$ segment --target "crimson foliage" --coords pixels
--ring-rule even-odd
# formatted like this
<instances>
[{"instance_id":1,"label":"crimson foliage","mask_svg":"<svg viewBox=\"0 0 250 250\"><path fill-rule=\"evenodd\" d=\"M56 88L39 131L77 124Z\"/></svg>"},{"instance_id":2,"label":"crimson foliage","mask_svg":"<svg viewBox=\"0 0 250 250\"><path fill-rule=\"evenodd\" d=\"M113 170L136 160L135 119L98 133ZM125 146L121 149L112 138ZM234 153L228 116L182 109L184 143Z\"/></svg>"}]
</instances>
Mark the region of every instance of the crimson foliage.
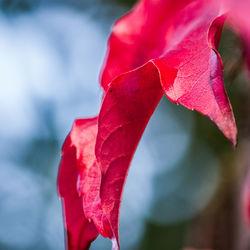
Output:
<instances>
[{"instance_id":1,"label":"crimson foliage","mask_svg":"<svg viewBox=\"0 0 250 250\"><path fill-rule=\"evenodd\" d=\"M237 131L231 106L224 88L221 57L217 51L224 22L228 15L232 25L240 34L244 34L243 39L247 45L250 24L245 26L247 15L246 11L249 1L237 1L244 15L239 14L239 9L235 7L235 0L141 0L132 11L115 23L108 44L108 50L101 77L101 85L105 91L99 115L94 118L76 120L74 125L64 144L58 179L58 185L59 193L63 200L68 249L73 250L89 249L91 242L100 234L113 240L113 249L119 249L119 235L118 228L119 212L122 192L131 160L145 128L161 97L165 94L172 102L181 104L189 109L197 111L209 117L232 143L236 146ZM246 45L246 56L250 50Z\"/></svg>"}]
</instances>

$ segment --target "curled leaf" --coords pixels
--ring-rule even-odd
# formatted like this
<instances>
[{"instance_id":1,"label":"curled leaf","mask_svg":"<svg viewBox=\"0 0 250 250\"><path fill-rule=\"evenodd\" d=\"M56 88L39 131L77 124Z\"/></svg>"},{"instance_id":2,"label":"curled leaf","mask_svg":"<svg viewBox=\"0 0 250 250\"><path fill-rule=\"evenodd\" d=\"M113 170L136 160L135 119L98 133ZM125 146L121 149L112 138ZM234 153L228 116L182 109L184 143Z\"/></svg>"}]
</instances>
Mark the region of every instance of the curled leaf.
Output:
<instances>
[{"instance_id":1,"label":"curled leaf","mask_svg":"<svg viewBox=\"0 0 250 250\"><path fill-rule=\"evenodd\" d=\"M88 249L92 241L98 236L98 232L94 226L93 222L89 222L84 213L82 203L82 198L79 194L77 188L77 184L79 176L79 172L77 158L76 159L77 150L74 144L72 144L71 136L69 135L64 143L62 157L59 170L58 177L58 190L63 202L64 221L66 234L66 243L68 249L73 250Z\"/></svg>"},{"instance_id":2,"label":"curled leaf","mask_svg":"<svg viewBox=\"0 0 250 250\"><path fill-rule=\"evenodd\" d=\"M98 127L98 131L96 143L96 155L97 161L101 168L102 173L101 190L100 194L103 209L111 225L114 236L119 246L118 222L121 198L122 192L130 163L143 132L152 114L160 100L163 94L159 78L159 72L151 62L136 70L120 76L113 81L104 98L99 116Z\"/></svg>"},{"instance_id":3,"label":"curled leaf","mask_svg":"<svg viewBox=\"0 0 250 250\"><path fill-rule=\"evenodd\" d=\"M105 91L101 108L98 117L76 121L64 145L58 180L59 190L60 195L63 199L69 249L88 249L90 242L96 238L99 233L105 237L111 238L113 242L113 249L119 249L119 213L122 193L131 160L145 128L151 116L164 93L172 102L179 103L188 108L199 112L209 117L235 146L237 131L232 109L225 91L223 80L221 59L217 50L225 17L215 0L141 0L132 11L122 18L115 24L109 40L109 47L101 78L101 83Z\"/></svg>"},{"instance_id":4,"label":"curled leaf","mask_svg":"<svg viewBox=\"0 0 250 250\"><path fill-rule=\"evenodd\" d=\"M159 70L161 83L166 96L172 101L180 104L192 110L196 110L210 118L233 144L236 144L237 131L234 117L231 106L226 94L224 86L222 73L223 69L220 57L217 51L221 33L225 18L225 14L221 12L217 1L193 0L182 1L160 0L153 1L147 0L141 0L131 12L121 19L115 24L109 40L109 48L102 75L102 86L106 89L119 74L133 70L151 60ZM176 77L171 77L173 71L177 71Z\"/></svg>"}]
</instances>

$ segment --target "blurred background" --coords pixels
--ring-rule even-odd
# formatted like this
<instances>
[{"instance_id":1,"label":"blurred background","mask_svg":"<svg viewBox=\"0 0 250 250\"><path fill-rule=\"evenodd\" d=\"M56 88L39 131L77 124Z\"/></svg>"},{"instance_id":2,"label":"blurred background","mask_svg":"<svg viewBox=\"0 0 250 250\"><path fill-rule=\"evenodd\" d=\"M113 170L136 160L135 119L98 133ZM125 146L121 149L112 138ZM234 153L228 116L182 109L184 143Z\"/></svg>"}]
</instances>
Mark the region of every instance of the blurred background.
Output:
<instances>
[{"instance_id":1,"label":"blurred background","mask_svg":"<svg viewBox=\"0 0 250 250\"><path fill-rule=\"evenodd\" d=\"M0 0L0 198L0 250L7 250L55 250L64 249L64 236L61 204L57 195L56 182L61 146L75 119L94 116L99 112L102 91L98 83L99 72L105 53L107 39L113 22L129 10L135 1L130 0ZM125 189L121 208L120 227L121 250L171 250L189 248L225 250L250 250L249 232L242 216L241 197L242 187L250 161L250 110L249 85L246 80L242 55L241 40L226 27L219 50L222 54L226 87L234 110L239 131L239 144L235 150L208 118L180 107L163 98L147 127L132 163ZM101 237L91 246L91 250L101 250L110 249L111 245L110 241Z\"/></svg>"}]
</instances>

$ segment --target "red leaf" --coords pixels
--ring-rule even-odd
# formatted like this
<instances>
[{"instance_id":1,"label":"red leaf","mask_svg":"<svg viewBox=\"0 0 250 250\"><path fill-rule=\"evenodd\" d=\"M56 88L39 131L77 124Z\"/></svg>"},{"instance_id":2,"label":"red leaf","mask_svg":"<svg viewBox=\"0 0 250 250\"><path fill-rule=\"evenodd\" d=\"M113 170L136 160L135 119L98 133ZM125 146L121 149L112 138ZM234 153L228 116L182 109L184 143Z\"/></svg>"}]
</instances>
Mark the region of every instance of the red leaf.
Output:
<instances>
[{"instance_id":1,"label":"red leaf","mask_svg":"<svg viewBox=\"0 0 250 250\"><path fill-rule=\"evenodd\" d=\"M109 41L109 48L107 57L102 76L102 86L106 89L113 79L120 74L134 69L142 65L151 59L159 71L162 86L167 97L172 101L181 104L190 109L194 109L207 116L216 123L219 128L231 142L235 145L237 132L234 118L231 107L224 88L222 73L222 65L220 57L216 50L218 46L221 32L225 17L221 15L216 1L198 0L178 0L174 1L168 0L145 0L139 2L133 11L118 21L115 25ZM168 78L168 72L174 70L178 71L175 78Z\"/></svg>"},{"instance_id":2,"label":"red leaf","mask_svg":"<svg viewBox=\"0 0 250 250\"><path fill-rule=\"evenodd\" d=\"M163 55L166 50L172 47L176 40L172 38L176 31L176 25L180 24L185 25L183 17L178 21L173 22L172 18L175 14L189 3L194 2L193 0L178 0L174 1L170 0L158 0L154 1L150 0L141 0L134 8L131 12L126 15L116 22L113 28L113 31L109 39L108 46L108 51L101 78L101 83L104 89L106 90L109 83L115 78L121 74L134 69L144 64L148 61ZM184 16L185 19L191 17L192 13Z\"/></svg>"},{"instance_id":3,"label":"red leaf","mask_svg":"<svg viewBox=\"0 0 250 250\"><path fill-rule=\"evenodd\" d=\"M93 223L88 221L84 214L82 206L82 199L79 194L77 190L77 182L79 175L78 163L76 158L77 154L77 150L76 146L73 141L72 142L71 133L67 138L64 144L63 148L62 159L60 165L58 177L58 190L63 202L65 224L67 240L67 245L69 250L77 250L88 249L91 242L99 235ZM86 129L83 133L88 134L89 131Z\"/></svg>"},{"instance_id":4,"label":"red leaf","mask_svg":"<svg viewBox=\"0 0 250 250\"><path fill-rule=\"evenodd\" d=\"M87 249L90 243L98 235L97 231L104 236L113 239L113 249L119 249L119 238L118 225L121 196L130 163L143 132L149 120L164 92L171 101L181 104L190 109L194 109L209 117L234 144L236 143L236 127L230 104L223 86L221 58L216 50L219 43L220 35L225 16L220 14L216 2L204 0L141 0L134 10L116 23L109 42L109 50L102 76L102 85L106 92L98 118L89 119L76 121L71 132L66 141L63 150L63 156L60 168L58 184L60 194L64 201L66 222L69 238L69 249ZM75 186L78 179L78 187Z\"/></svg>"},{"instance_id":5,"label":"red leaf","mask_svg":"<svg viewBox=\"0 0 250 250\"><path fill-rule=\"evenodd\" d=\"M161 98L163 93L160 84L158 72L153 63L149 63L134 71L132 71L117 78L112 83L105 96L99 116L98 127L98 133L96 143L96 154L97 160L101 167L102 172L101 195L102 207L109 221L118 246L119 246L118 233L118 219L122 192L130 163L133 155L145 128L152 114Z\"/></svg>"},{"instance_id":6,"label":"red leaf","mask_svg":"<svg viewBox=\"0 0 250 250\"><path fill-rule=\"evenodd\" d=\"M66 227L70 236L77 238L73 240L68 236L69 244L68 242L69 249L88 249L89 242L97 236L94 224L100 234L106 237L114 238L113 249L119 248L118 231L118 221L121 196L129 165L137 145L149 119L161 98L163 93L161 87L157 71L153 63L149 63L142 68L119 77L115 81L106 93L99 117L97 136L97 118L76 121L67 139L63 148L63 155L58 178L59 192L64 201L66 222ZM87 242L77 245L80 237L87 237ZM94 149L96 144L96 151L97 161L96 161ZM84 229L85 235L82 235L80 229ZM71 203L74 198L77 202ZM81 199L84 201L82 206ZM76 183L78 183L78 191Z\"/></svg>"}]
</instances>

